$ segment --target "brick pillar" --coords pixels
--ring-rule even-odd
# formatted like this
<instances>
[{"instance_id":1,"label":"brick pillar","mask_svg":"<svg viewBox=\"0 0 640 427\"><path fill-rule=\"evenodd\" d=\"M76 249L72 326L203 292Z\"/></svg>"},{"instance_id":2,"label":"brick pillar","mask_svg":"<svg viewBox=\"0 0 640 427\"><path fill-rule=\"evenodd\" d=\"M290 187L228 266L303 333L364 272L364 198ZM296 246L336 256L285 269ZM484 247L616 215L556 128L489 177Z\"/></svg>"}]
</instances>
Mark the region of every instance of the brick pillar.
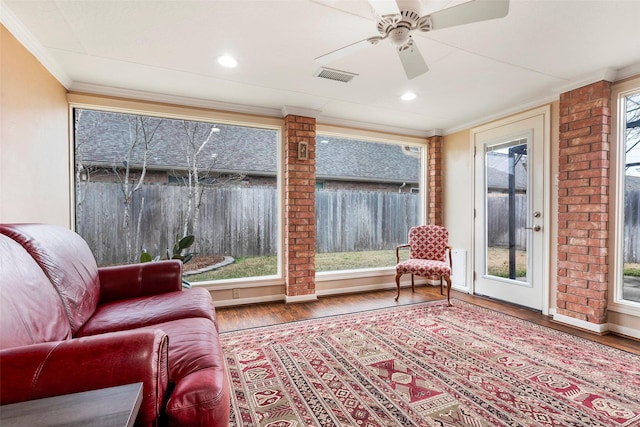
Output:
<instances>
[{"instance_id":1,"label":"brick pillar","mask_svg":"<svg viewBox=\"0 0 640 427\"><path fill-rule=\"evenodd\" d=\"M609 176L611 84L605 81L601 81L560 95L558 199L558 271L557 310L559 314L596 324L607 323L609 200Z\"/></svg>"},{"instance_id":2,"label":"brick pillar","mask_svg":"<svg viewBox=\"0 0 640 427\"><path fill-rule=\"evenodd\" d=\"M316 120L312 118L292 115L286 115L285 120L284 136L285 140L284 164L285 184L284 256L286 291L286 297L297 297L305 295L315 295L315 171L316 167L315 144ZM299 142L306 142L308 146L308 160L302 160L298 158Z\"/></svg>"},{"instance_id":3,"label":"brick pillar","mask_svg":"<svg viewBox=\"0 0 640 427\"><path fill-rule=\"evenodd\" d=\"M428 173L428 202L427 223L434 225L444 225L443 210L443 169L442 164L443 140L443 136L433 136L428 139L428 163L427 167Z\"/></svg>"}]
</instances>

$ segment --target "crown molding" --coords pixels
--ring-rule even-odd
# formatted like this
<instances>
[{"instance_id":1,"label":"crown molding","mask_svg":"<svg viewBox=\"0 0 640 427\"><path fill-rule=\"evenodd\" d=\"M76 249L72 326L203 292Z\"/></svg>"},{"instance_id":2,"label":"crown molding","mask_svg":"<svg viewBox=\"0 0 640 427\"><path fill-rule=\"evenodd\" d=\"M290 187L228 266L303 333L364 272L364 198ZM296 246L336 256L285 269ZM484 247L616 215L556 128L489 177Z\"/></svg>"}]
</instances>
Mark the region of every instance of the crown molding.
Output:
<instances>
[{"instance_id":1,"label":"crown molding","mask_svg":"<svg viewBox=\"0 0 640 427\"><path fill-rule=\"evenodd\" d=\"M618 71L611 68L606 68L584 75L580 76L570 81L566 84L553 90L554 94L558 95L601 81L615 82L618 77Z\"/></svg>"},{"instance_id":2,"label":"crown molding","mask_svg":"<svg viewBox=\"0 0 640 427\"><path fill-rule=\"evenodd\" d=\"M270 117L282 117L281 111L277 108L273 108L254 106L210 100L199 98L188 97L136 90L86 83L74 83L71 86L70 91L90 94L125 98L133 100L155 102L178 105L189 107L194 107L238 113L249 114Z\"/></svg>"},{"instance_id":3,"label":"crown molding","mask_svg":"<svg viewBox=\"0 0 640 427\"><path fill-rule=\"evenodd\" d=\"M632 65L619 69L617 73L617 80L621 80L635 76L636 76L640 75L640 63L637 63Z\"/></svg>"},{"instance_id":4,"label":"crown molding","mask_svg":"<svg viewBox=\"0 0 640 427\"><path fill-rule=\"evenodd\" d=\"M449 135L460 131L467 130L519 113L559 100L557 95L549 95L547 96L533 99L529 101L507 109L501 110L490 115L482 117L472 121L461 124L461 125L449 128L443 130L443 135Z\"/></svg>"},{"instance_id":5,"label":"crown molding","mask_svg":"<svg viewBox=\"0 0 640 427\"><path fill-rule=\"evenodd\" d=\"M293 115L297 116L308 117L317 119L322 112L319 110L302 107L290 106L286 105L281 108L282 116L283 118L289 115Z\"/></svg>"},{"instance_id":6,"label":"crown molding","mask_svg":"<svg viewBox=\"0 0 640 427\"><path fill-rule=\"evenodd\" d=\"M204 99L163 94L108 86L74 82L69 90L73 92L122 98L134 100L163 103L191 107L195 107L244 114L248 114L268 117L281 118L290 114L307 117L313 117L323 124L332 125L411 136L422 137L427 137L444 134L441 129L433 129L425 131L356 121L322 116L320 110L311 109L300 107L284 106L280 109L223 102Z\"/></svg>"},{"instance_id":7,"label":"crown molding","mask_svg":"<svg viewBox=\"0 0 640 427\"><path fill-rule=\"evenodd\" d=\"M442 131L438 129L426 130L420 130L373 123L357 121L328 116L321 116L317 119L321 124L329 125L374 131L384 132L389 133L423 138L433 136L432 132Z\"/></svg>"},{"instance_id":8,"label":"crown molding","mask_svg":"<svg viewBox=\"0 0 640 427\"><path fill-rule=\"evenodd\" d=\"M45 68L55 79L67 89L71 86L72 82L71 78L64 72L53 58L48 54L47 50L43 47L26 27L5 4L4 1L0 0L0 21L7 29Z\"/></svg>"}]
</instances>

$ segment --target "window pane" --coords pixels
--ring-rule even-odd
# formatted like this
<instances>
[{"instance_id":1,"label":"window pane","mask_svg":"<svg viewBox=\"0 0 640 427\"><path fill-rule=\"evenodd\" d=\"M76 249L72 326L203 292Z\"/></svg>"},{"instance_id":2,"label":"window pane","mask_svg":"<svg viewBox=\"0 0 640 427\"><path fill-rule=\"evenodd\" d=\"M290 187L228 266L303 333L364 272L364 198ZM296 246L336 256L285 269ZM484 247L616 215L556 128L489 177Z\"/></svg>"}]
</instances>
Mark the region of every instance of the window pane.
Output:
<instances>
[{"instance_id":1,"label":"window pane","mask_svg":"<svg viewBox=\"0 0 640 427\"><path fill-rule=\"evenodd\" d=\"M278 130L81 109L75 109L76 228L89 244L100 266L137 262L144 249L154 258L166 259L172 257L174 244L183 236L194 235L194 245L179 251L182 255L193 253L193 258L184 264L184 272L203 269L208 272L184 277L190 282L277 274L278 211L277 194L277 150L279 137Z\"/></svg>"},{"instance_id":2,"label":"window pane","mask_svg":"<svg viewBox=\"0 0 640 427\"><path fill-rule=\"evenodd\" d=\"M626 112L625 117L625 176L624 199L624 241L623 245L624 269L623 299L640 303L640 92L625 98L625 105Z\"/></svg>"},{"instance_id":3,"label":"window pane","mask_svg":"<svg viewBox=\"0 0 640 427\"><path fill-rule=\"evenodd\" d=\"M395 246L406 242L409 228L420 223L420 185L422 148L388 143L382 143L318 135L316 150L316 178L322 185L316 187L316 271L326 271L395 266Z\"/></svg>"}]
</instances>

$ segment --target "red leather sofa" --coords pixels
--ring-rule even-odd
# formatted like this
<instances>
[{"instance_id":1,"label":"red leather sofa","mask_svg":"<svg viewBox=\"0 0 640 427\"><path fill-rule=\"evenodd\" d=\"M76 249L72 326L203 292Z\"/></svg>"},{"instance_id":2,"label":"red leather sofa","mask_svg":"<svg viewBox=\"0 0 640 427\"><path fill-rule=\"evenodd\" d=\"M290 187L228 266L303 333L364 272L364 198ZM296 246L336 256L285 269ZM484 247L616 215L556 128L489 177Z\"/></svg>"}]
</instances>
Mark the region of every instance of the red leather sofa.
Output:
<instances>
[{"instance_id":1,"label":"red leather sofa","mask_svg":"<svg viewBox=\"0 0 640 427\"><path fill-rule=\"evenodd\" d=\"M229 422L229 387L211 295L204 289L181 290L181 261L168 261L99 268L85 241L77 234L63 227L41 224L0 224L0 405L138 382L143 382L143 398L136 422L137 426L227 426Z\"/></svg>"}]
</instances>

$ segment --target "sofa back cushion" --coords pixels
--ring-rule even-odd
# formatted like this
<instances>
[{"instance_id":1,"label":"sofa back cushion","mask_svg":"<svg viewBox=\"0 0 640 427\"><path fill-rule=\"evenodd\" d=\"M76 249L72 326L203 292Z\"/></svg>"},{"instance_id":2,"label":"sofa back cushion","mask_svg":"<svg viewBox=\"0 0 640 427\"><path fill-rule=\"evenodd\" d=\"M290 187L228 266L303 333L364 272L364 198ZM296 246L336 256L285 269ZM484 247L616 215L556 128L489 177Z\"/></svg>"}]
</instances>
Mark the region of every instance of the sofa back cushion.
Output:
<instances>
[{"instance_id":1,"label":"sofa back cushion","mask_svg":"<svg viewBox=\"0 0 640 427\"><path fill-rule=\"evenodd\" d=\"M58 292L70 323L72 333L75 334L95 311L99 298L100 287L97 264L90 249L86 243L77 233L60 226L43 224L1 224L0 233L10 237L24 247L35 260Z\"/></svg>"},{"instance_id":2,"label":"sofa back cushion","mask_svg":"<svg viewBox=\"0 0 640 427\"><path fill-rule=\"evenodd\" d=\"M68 319L60 298L49 280L35 261L23 247L8 237L0 235L0 349L5 349L20 346L67 339L71 337L71 331Z\"/></svg>"}]
</instances>

